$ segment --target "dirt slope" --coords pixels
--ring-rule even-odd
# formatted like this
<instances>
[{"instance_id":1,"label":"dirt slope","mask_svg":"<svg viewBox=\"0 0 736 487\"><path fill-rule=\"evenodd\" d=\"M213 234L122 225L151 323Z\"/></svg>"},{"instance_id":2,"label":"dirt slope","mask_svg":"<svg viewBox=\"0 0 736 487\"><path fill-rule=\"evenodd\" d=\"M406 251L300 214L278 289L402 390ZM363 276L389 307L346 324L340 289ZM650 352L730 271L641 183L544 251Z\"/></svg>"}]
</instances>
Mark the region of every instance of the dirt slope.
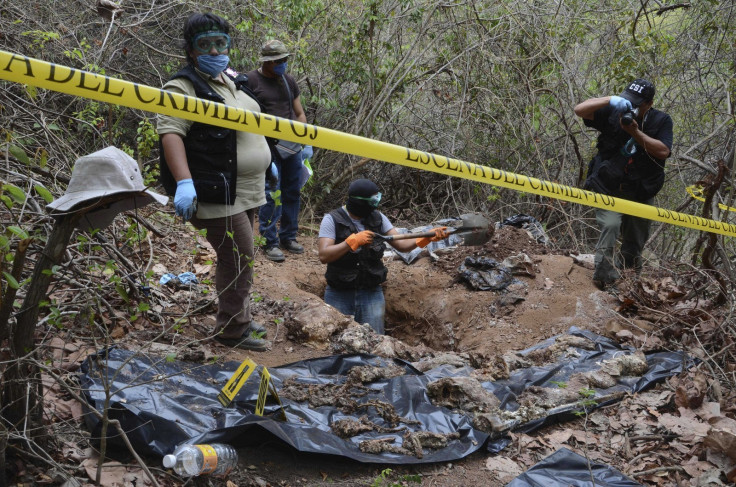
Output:
<instances>
[{"instance_id":1,"label":"dirt slope","mask_svg":"<svg viewBox=\"0 0 736 487\"><path fill-rule=\"evenodd\" d=\"M387 306L387 332L404 350L465 352L481 361L532 346L575 325L646 350L666 348L665 340L677 339L686 323L706 337L718 332L717 316L703 320L703 302L676 302L668 308L661 303L684 296L669 279L641 280L636 289L650 301L637 313L637 301L621 293L617 296L598 290L592 283L588 258L540 245L526 230L505 226L496 230L494 238L482 247L458 247L433 254L426 253L411 265L388 257L389 279L385 286ZM736 423L736 398L718 394L714 384L696 370L653 390L627 397L619 404L594 411L590 416L527 434L512 434L512 444L495 456L482 450L454 463L391 467L391 473L379 464L362 464L338 458L300 453L277 441L264 442L259 448L240 449L240 465L226 480L201 479L209 485L233 487L258 486L305 486L424 485L458 487L470 485L501 486L562 447L621 470L647 485L717 485L735 465L725 455L703 448L709 422ZM201 283L193 289L154 285L155 311L172 320L188 310L190 314L184 325L161 335L161 323L140 319L111 330L111 336L128 348L150 347L150 352L196 362L218 359L242 361L247 358L269 367L336 353L335 337L353 322L322 302L325 266L318 261L316 237L303 233L299 239L307 251L301 255L288 255L284 263L273 263L257 252L252 302L255 319L266 325L273 348L262 353L227 348L212 341L214 255L202 238L179 229L158 242L153 282L166 272L194 271ZM497 291L474 291L458 272L467 257L504 260L515 269L513 282ZM72 334L56 337L59 361L80 362L85 355ZM82 412L62 412L64 394L58 387L48 390L49 414L79 421ZM93 448L76 457L62 449L61 454L70 465L82 458L89 478L94 478L97 460ZM129 475L150 486L142 470L132 463L125 467ZM157 479L162 486L180 485L178 480L158 470ZM728 451L728 444L719 439L721 451ZM157 466L160 459L149 459L148 465ZM111 474L110 481L113 486L119 477ZM656 300L664 311L653 309ZM628 309L626 320L618 313Z\"/></svg>"}]
</instances>

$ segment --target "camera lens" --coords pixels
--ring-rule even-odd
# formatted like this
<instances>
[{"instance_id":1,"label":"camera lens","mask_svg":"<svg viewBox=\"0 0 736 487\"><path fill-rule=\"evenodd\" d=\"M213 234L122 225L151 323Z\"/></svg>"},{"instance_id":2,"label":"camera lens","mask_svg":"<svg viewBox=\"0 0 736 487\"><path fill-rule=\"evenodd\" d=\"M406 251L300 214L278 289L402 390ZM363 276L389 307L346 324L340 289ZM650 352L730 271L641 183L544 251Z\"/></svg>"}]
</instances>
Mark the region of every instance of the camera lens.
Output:
<instances>
[{"instance_id":1,"label":"camera lens","mask_svg":"<svg viewBox=\"0 0 736 487\"><path fill-rule=\"evenodd\" d=\"M634 108L634 109L628 111L623 114L621 118L621 123L624 125L630 125L633 123L635 118L638 114L638 108Z\"/></svg>"}]
</instances>

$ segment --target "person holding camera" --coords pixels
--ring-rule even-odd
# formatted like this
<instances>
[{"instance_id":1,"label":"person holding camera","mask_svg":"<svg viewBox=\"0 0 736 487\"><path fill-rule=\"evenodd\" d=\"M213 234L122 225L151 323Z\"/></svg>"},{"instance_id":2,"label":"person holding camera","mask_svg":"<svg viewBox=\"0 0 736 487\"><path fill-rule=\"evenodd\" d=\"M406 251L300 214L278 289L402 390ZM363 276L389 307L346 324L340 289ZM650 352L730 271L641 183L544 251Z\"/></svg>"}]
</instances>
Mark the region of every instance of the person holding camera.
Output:
<instances>
[{"instance_id":1,"label":"person holding camera","mask_svg":"<svg viewBox=\"0 0 736 487\"><path fill-rule=\"evenodd\" d=\"M651 204L664 183L665 160L670 156L673 139L673 122L668 114L653 108L655 87L648 79L636 79L630 83L620 96L608 96L588 99L575 106L574 113L583 119L585 125L599 131L597 146L598 151L589 164L584 189L645 204ZM610 289L620 277L619 269L633 268L639 273L642 266L641 252L649 236L650 220L601 209L597 209L596 219L601 231L596 247L593 281L600 289ZM622 241L620 252L614 259L614 251L619 235Z\"/></svg>"}]
</instances>

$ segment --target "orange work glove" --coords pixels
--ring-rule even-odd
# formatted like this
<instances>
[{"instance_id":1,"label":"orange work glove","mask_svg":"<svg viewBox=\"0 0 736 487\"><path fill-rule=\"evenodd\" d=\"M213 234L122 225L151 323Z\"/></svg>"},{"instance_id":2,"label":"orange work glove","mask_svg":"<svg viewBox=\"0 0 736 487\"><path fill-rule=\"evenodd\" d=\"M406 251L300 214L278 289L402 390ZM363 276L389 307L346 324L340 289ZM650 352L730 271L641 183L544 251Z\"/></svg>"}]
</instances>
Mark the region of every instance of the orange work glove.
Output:
<instances>
[{"instance_id":1,"label":"orange work glove","mask_svg":"<svg viewBox=\"0 0 736 487\"><path fill-rule=\"evenodd\" d=\"M373 231L365 230L360 232L349 235L345 240L345 241L354 252L360 247L367 244L372 242L373 238Z\"/></svg>"},{"instance_id":2,"label":"orange work glove","mask_svg":"<svg viewBox=\"0 0 736 487\"><path fill-rule=\"evenodd\" d=\"M451 234L447 231L447 227L436 227L430 230L436 234L431 237L416 238L416 245L421 248L425 248L430 242L434 242L442 240L447 238Z\"/></svg>"}]
</instances>

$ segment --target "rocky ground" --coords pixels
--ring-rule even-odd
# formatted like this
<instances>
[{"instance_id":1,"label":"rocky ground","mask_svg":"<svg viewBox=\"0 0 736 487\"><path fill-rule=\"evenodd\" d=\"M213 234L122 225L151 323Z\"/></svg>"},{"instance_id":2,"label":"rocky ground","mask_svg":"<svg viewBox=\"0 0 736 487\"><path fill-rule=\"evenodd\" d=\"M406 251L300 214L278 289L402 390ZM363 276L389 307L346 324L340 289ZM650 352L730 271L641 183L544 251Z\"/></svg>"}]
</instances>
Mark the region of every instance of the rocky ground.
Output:
<instances>
[{"instance_id":1,"label":"rocky ground","mask_svg":"<svg viewBox=\"0 0 736 487\"><path fill-rule=\"evenodd\" d=\"M388 340L366 352L414 359L439 356L442 352L489 360L536 344L576 326L606 336L642 351L687 349L694 355L704 355L693 337L717 337L719 316L711 310L710 319L695 311L708 308L710 303L686 301L681 285L668 276L646 276L638 281L625 281L616 296L593 286L590 256L580 256L538 243L533 235L520 227L498 227L492 240L481 247L456 247L424 255L409 266L397 258L387 259L389 279L385 286ZM645 392L632 395L577 420L545 428L530 434L512 434L512 444L496 455L479 451L457 462L412 466L364 464L339 458L300 453L275 441L240 451L240 465L226 480L197 479L194 485L261 486L378 485L501 486L563 446L591 459L615 467L644 485L727 485L735 479L736 445L736 410L733 392L725 390L698 367ZM298 240L307 248L303 255L288 255L284 263L272 263L259 252L255 264L256 275L252 301L256 319L266 325L272 345L267 352L250 352L224 347L208 339L213 323L211 293L215 257L202 238L180 228L158 240L153 265L153 311L168 320L190 309L188 319L173 333L161 333L162 324L145 318L116 325L109 334L126 348L137 348L155 339L158 354L176 353L177 359L205 362L215 357L239 361L248 358L269 367L336 353L338 337L344 330L358 325L322 303L324 265L318 261L316 237L305 230ZM499 291L473 290L457 271L467 257L493 257L514 267L515 282ZM59 462L81 464L89 483L96 473L97 455L80 441L65 443L58 456ZM154 485L132 458L129 463L104 470L102 485ZM54 417L79 426L80 405L50 384L48 409ZM55 358L68 364L78 363L88 348L71 333L55 336ZM193 271L201 283L192 289L156 285L155 281L166 272L176 273ZM160 459L145 459L159 485L179 485L181 481L160 469ZM41 474L29 467L24 474L38 478Z\"/></svg>"}]
</instances>

